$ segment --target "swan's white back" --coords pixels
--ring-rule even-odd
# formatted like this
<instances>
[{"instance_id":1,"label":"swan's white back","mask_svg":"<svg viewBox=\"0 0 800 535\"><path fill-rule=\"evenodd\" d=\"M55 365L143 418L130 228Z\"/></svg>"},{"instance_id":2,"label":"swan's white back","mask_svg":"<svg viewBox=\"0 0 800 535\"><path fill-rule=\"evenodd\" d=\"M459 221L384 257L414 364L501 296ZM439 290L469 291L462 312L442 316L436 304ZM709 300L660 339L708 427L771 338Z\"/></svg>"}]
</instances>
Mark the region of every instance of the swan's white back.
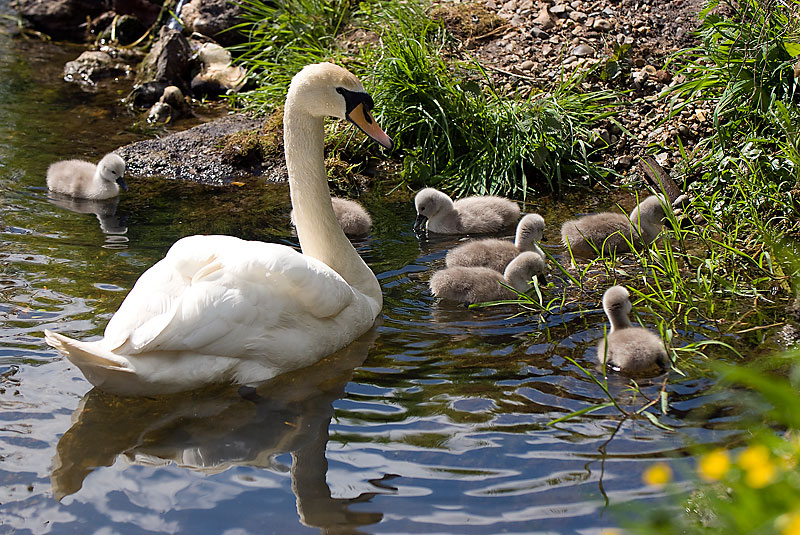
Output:
<instances>
[{"instance_id":1,"label":"swan's white back","mask_svg":"<svg viewBox=\"0 0 800 535\"><path fill-rule=\"evenodd\" d=\"M370 123L365 102L371 104L359 81L344 69L328 63L308 66L293 79L287 99L285 123L286 155L298 233L305 255L283 245L244 241L231 236L193 236L177 241L164 258L141 276L107 326L103 340L84 343L46 330L46 340L79 366L89 381L103 389L122 394L139 395L175 392L217 382L255 383L310 364L347 345L369 329L382 309L382 298L378 281L348 241L333 215L322 155L324 136L322 115L347 116L353 121ZM373 121L362 129L389 148L392 143ZM347 106L340 90L348 93ZM298 139L307 152L300 151Z\"/></svg>"}]
</instances>

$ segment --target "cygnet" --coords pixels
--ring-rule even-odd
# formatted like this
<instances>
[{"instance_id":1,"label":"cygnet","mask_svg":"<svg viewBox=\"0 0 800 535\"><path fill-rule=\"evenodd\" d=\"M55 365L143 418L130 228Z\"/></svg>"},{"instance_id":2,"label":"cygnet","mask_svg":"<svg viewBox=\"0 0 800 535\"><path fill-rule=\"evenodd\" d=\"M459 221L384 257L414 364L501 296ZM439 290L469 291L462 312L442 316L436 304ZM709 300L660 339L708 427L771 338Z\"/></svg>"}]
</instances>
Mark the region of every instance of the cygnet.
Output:
<instances>
[{"instance_id":1,"label":"cygnet","mask_svg":"<svg viewBox=\"0 0 800 535\"><path fill-rule=\"evenodd\" d=\"M621 213L609 212L594 214L565 222L562 226L561 231L563 245L572 251L573 257L590 259L596 257L599 250L604 257L613 253L620 254L630 251L629 242L636 248L652 243L659 233L665 218L662 202L665 202L662 195L653 195L643 200L631 213L628 217Z\"/></svg>"},{"instance_id":2,"label":"cygnet","mask_svg":"<svg viewBox=\"0 0 800 535\"><path fill-rule=\"evenodd\" d=\"M335 216L344 233L349 237L354 238L358 238L366 236L370 232L372 224L371 217L361 204L353 200L337 197L331 197L331 202ZM292 210L290 214L292 225L294 225L294 211Z\"/></svg>"},{"instance_id":3,"label":"cygnet","mask_svg":"<svg viewBox=\"0 0 800 535\"><path fill-rule=\"evenodd\" d=\"M597 356L600 364L606 363L624 373L637 374L654 370L658 368L668 368L670 363L665 347L660 337L645 328L632 326L629 316L632 308L627 288L620 286L613 286L607 289L603 297L603 308L611 324L611 328L604 340L600 341L597 351Z\"/></svg>"},{"instance_id":4,"label":"cygnet","mask_svg":"<svg viewBox=\"0 0 800 535\"><path fill-rule=\"evenodd\" d=\"M537 243L542 242L545 223L544 219L538 214L527 214L518 223L514 242L491 238L470 241L456 247L447 253L445 260L447 267L464 266L480 266L489 268L502 273L510 262L522 252L528 251L537 252L544 260L545 256Z\"/></svg>"},{"instance_id":5,"label":"cygnet","mask_svg":"<svg viewBox=\"0 0 800 535\"><path fill-rule=\"evenodd\" d=\"M100 200L119 196L120 188L126 192L128 188L123 178L126 167L125 161L118 154L110 153L104 156L97 165L81 160L68 160L56 162L49 166L46 179L48 188L52 191L79 198Z\"/></svg>"},{"instance_id":6,"label":"cygnet","mask_svg":"<svg viewBox=\"0 0 800 535\"><path fill-rule=\"evenodd\" d=\"M528 251L522 253L509 263L503 274L487 267L467 267L459 266L447 268L434 273L429 282L430 291L435 297L467 304L517 298L516 294L500 284L505 284L523 293L530 289L533 276L545 273L546 267L544 260L538 253Z\"/></svg>"},{"instance_id":7,"label":"cygnet","mask_svg":"<svg viewBox=\"0 0 800 535\"><path fill-rule=\"evenodd\" d=\"M370 233L372 223L371 217L361 204L355 201L348 199L336 197L331 197L332 206L336 217L345 234L351 237L363 237Z\"/></svg>"},{"instance_id":8,"label":"cygnet","mask_svg":"<svg viewBox=\"0 0 800 535\"><path fill-rule=\"evenodd\" d=\"M498 232L516 224L520 216L520 210L518 204L508 199L496 196L474 196L454 201L446 194L433 188L425 188L417 193L415 200L417 216L414 225L414 230L421 230L424 226L429 232L443 234L458 234L489 233Z\"/></svg>"}]
</instances>

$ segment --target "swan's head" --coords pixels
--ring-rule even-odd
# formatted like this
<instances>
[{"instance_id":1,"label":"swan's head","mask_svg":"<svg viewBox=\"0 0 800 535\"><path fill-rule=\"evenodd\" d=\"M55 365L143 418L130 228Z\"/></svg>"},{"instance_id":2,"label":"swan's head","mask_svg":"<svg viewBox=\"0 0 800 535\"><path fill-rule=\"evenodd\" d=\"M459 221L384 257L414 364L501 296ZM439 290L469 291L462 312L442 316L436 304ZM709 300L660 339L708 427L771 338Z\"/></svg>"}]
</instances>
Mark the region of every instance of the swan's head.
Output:
<instances>
[{"instance_id":1,"label":"swan's head","mask_svg":"<svg viewBox=\"0 0 800 535\"><path fill-rule=\"evenodd\" d=\"M419 191L415 197L415 204L417 215L414 225L415 230L421 229L430 218L434 217L443 210L447 210L452 209L453 205L452 199L444 193L434 188L426 188Z\"/></svg>"},{"instance_id":2,"label":"swan's head","mask_svg":"<svg viewBox=\"0 0 800 535\"><path fill-rule=\"evenodd\" d=\"M114 153L109 153L102 158L98 164L96 173L102 180L110 182L116 182L123 191L127 191L128 187L123 178L125 173L126 167L125 161L118 155Z\"/></svg>"},{"instance_id":3,"label":"swan's head","mask_svg":"<svg viewBox=\"0 0 800 535\"><path fill-rule=\"evenodd\" d=\"M625 287L617 285L607 289L603 297L603 308L612 326L612 329L624 327L630 325L629 315L632 309L628 291Z\"/></svg>"},{"instance_id":4,"label":"swan's head","mask_svg":"<svg viewBox=\"0 0 800 535\"><path fill-rule=\"evenodd\" d=\"M547 269L544 259L537 253L530 251L526 251L518 255L509 263L504 272L504 276L510 286L520 292L525 292L530 289L533 277L539 275L543 275Z\"/></svg>"},{"instance_id":5,"label":"swan's head","mask_svg":"<svg viewBox=\"0 0 800 535\"><path fill-rule=\"evenodd\" d=\"M287 96L287 105L298 106L306 113L316 117L330 116L350 121L371 138L388 149L392 149L392 141L382 130L373 117L371 111L374 106L373 101L357 77L344 68L332 63L325 62L306 66L295 75L291 82Z\"/></svg>"},{"instance_id":6,"label":"swan's head","mask_svg":"<svg viewBox=\"0 0 800 535\"><path fill-rule=\"evenodd\" d=\"M542 241L545 224L543 217L538 214L526 214L520 221L517 226L515 244L518 249L525 250Z\"/></svg>"}]
</instances>

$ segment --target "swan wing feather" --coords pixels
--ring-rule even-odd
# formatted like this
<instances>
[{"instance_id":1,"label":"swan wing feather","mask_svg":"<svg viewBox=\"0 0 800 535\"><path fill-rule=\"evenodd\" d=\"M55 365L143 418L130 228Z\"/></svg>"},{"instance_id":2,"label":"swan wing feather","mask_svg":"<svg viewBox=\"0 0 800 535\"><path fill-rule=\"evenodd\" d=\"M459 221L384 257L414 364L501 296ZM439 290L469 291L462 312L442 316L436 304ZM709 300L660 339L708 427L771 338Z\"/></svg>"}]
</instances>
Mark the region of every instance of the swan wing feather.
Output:
<instances>
[{"instance_id":1,"label":"swan wing feather","mask_svg":"<svg viewBox=\"0 0 800 535\"><path fill-rule=\"evenodd\" d=\"M137 354L152 351L171 351L200 350L214 354L218 351L230 352L232 347L239 346L246 351L254 330L260 333L273 329L280 330L289 318L305 315L321 318L334 316L350 305L354 298L354 290L339 275L322 262L301 254L288 246L246 241L226 236L193 236L177 241L165 257L142 275L106 328L105 339L111 349L123 349L125 353Z\"/></svg>"}]
</instances>

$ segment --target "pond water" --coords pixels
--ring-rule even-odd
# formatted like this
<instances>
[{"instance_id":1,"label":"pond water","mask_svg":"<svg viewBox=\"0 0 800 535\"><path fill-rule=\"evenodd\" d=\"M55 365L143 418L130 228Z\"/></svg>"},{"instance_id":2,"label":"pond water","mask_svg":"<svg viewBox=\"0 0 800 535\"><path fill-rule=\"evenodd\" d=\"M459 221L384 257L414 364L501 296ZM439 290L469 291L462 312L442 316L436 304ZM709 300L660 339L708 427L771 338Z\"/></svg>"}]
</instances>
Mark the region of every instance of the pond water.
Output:
<instances>
[{"instance_id":1,"label":"pond water","mask_svg":"<svg viewBox=\"0 0 800 535\"><path fill-rule=\"evenodd\" d=\"M75 206L49 197L43 185L48 163L73 156L96 160L104 153L142 137L118 101L126 91L86 93L59 80L63 63L77 56L80 49L11 39L0 31L0 319L0 533L181 533L238 535L248 533L602 533L605 528L623 525L631 512L666 502L669 493L687 489L683 471L689 443L719 443L731 440L733 417L703 366L685 363L685 376L672 373L639 381L644 395L656 398L666 378L671 411L661 420L677 431L667 431L608 408L551 426L548 421L606 400L602 390L565 356L589 367L606 322L597 302L544 318L508 306L477 310L434 302L425 283L457 239L419 240L412 231L413 204L388 201L375 192L364 201L376 220L374 233L356 246L378 275L385 294L384 314L376 327L356 343L319 364L264 385L256 398L242 399L235 390L223 387L162 398L123 399L94 390L77 369L44 343L42 329L51 328L82 339L97 337L139 275L183 235L226 232L246 238L296 245L288 224L288 189L284 185L213 188L133 177L118 206ZM563 262L555 242L559 223L581 209L548 200L530 208L542 211L549 223L546 248ZM677 482L666 490L644 485L641 473L657 459L673 464ZM609 388L624 401L632 402L628 379L611 375ZM241 208L263 199L270 209L243 214ZM705 326L678 335L689 339L706 337ZM692 409L714 405L709 417L697 417ZM611 199L592 198L594 206L610 206Z\"/></svg>"}]
</instances>

